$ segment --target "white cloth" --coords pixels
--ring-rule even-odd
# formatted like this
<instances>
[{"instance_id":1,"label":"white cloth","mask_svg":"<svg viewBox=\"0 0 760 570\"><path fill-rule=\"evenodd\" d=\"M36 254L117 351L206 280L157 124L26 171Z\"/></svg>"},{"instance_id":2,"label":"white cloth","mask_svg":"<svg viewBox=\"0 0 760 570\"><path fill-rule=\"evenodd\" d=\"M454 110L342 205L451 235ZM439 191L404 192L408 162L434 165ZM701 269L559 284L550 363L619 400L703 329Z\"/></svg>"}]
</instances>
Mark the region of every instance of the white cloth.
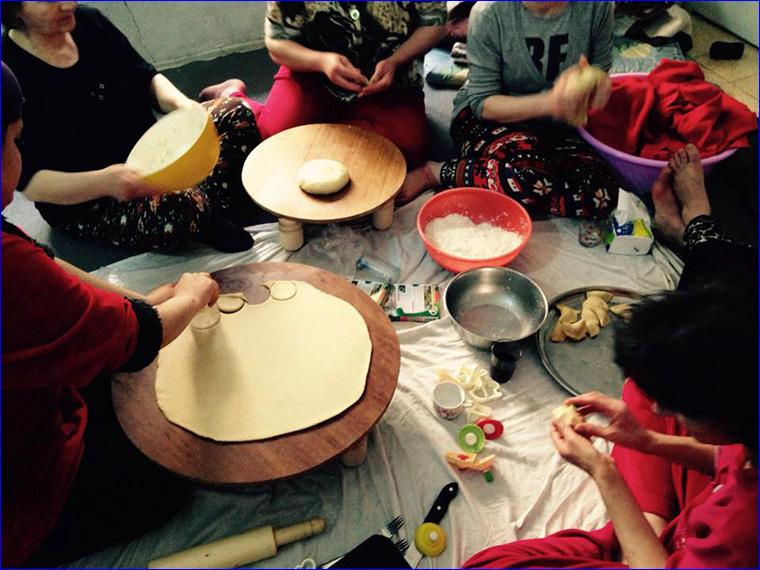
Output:
<instances>
[{"instance_id":1,"label":"white cloth","mask_svg":"<svg viewBox=\"0 0 760 570\"><path fill-rule=\"evenodd\" d=\"M407 519L402 534L412 542L414 528L420 524L441 488L449 481L459 481L460 491L442 523L450 542L445 552L437 559L423 559L420 567L456 567L482 548L519 539L540 537L567 528L596 529L606 521L606 512L593 482L583 472L562 460L554 450L549 434L550 411L569 395L543 370L532 342L526 341L526 350L511 381L502 387L506 397L488 404L506 428L502 438L487 442L486 450L497 455L491 484L478 473L453 470L444 460L445 452L457 450L456 431L467 422L463 416L451 422L438 418L430 401L438 367L454 372L463 362L488 367L487 353L464 344L447 318L399 331L402 359L398 388L385 416L370 434L368 459L356 469L342 468L337 462L288 481L237 491L197 488L189 505L167 524L126 545L117 546L77 562L76 566L143 567L149 560L262 525L286 526L321 514L328 520L324 534L282 548L276 557L255 564L259 567L293 567L309 556L321 564L352 549L398 514ZM644 256L612 256L601 247L586 249L577 243L577 221L557 219L535 223L530 243L510 266L532 277L550 298L575 287L598 285L624 287L645 293L674 288L682 267L676 255L656 244L652 254ZM290 258L325 266L331 259L344 274L353 261L345 258L368 251L401 269L401 282L441 283L452 276L427 257L415 229L416 212L428 195L397 211L393 226L385 232L346 226L309 229L306 248ZM186 257L148 253L102 268L95 273L121 285L145 292L188 271L212 271L241 263L289 258L276 242L275 224L254 228L257 244L252 252L230 255L201 251Z\"/></svg>"}]
</instances>

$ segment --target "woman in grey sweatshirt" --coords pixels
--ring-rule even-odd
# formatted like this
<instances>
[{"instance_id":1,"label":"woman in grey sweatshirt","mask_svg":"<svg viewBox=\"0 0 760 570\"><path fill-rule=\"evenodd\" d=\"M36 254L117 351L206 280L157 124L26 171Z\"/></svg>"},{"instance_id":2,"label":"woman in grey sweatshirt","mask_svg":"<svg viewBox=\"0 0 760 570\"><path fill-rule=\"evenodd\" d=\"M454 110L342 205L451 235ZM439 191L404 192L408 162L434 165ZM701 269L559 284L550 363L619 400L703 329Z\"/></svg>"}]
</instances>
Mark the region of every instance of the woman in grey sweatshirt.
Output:
<instances>
[{"instance_id":1,"label":"woman in grey sweatshirt","mask_svg":"<svg viewBox=\"0 0 760 570\"><path fill-rule=\"evenodd\" d=\"M568 97L563 86L576 67L588 62L606 71L612 66L613 2L478 2L471 15L468 31L469 80L455 98L451 134L460 156L442 163L430 162L410 172L397 198L397 202L408 202L427 188L471 186L502 192L522 203L534 219L549 215L585 218L602 218L608 216L617 202L618 182L610 167L585 143L568 123L578 110L576 101Z\"/></svg>"}]
</instances>

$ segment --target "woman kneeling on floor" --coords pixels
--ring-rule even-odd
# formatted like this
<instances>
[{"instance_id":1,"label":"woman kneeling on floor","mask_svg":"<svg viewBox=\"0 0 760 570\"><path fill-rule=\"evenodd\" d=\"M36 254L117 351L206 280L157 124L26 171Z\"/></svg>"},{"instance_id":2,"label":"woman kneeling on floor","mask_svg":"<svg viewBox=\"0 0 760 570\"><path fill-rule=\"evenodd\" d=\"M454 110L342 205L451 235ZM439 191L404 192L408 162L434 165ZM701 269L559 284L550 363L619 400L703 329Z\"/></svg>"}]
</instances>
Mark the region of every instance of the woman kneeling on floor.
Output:
<instances>
[{"instance_id":1,"label":"woman kneeling on floor","mask_svg":"<svg viewBox=\"0 0 760 570\"><path fill-rule=\"evenodd\" d=\"M445 34L446 12L445 2L267 2L266 45L271 58L281 66L274 78L274 84L265 104L246 99L253 109L263 139L295 126L314 123L334 122L357 126L383 135L399 147L409 165L416 166L425 159L427 129L420 58L438 43ZM229 80L201 91L201 97L245 96L245 84L239 80Z\"/></svg>"},{"instance_id":2,"label":"woman kneeling on floor","mask_svg":"<svg viewBox=\"0 0 760 570\"><path fill-rule=\"evenodd\" d=\"M123 164L135 143L155 121L153 109L166 113L176 109L196 105L136 52L123 34L94 7L76 6L76 2L2 2L2 20L5 33L2 44L3 61L13 69L25 93L24 167L20 188L28 198L34 201L43 217L52 227L80 238L138 249L167 247L198 239L222 251L243 251L254 245L251 236L239 226L246 221L235 217L240 212L254 207L241 185L240 174L246 155L260 140L251 109L237 99L213 101L208 108L221 138L221 153L212 174L194 188L170 194L154 195L135 169Z\"/></svg>"},{"instance_id":3,"label":"woman kneeling on floor","mask_svg":"<svg viewBox=\"0 0 760 570\"><path fill-rule=\"evenodd\" d=\"M639 303L616 337L617 362L630 377L624 386L622 402L594 392L566 400L579 407L582 414L601 413L610 419L608 427L583 421L574 427L554 423L551 434L560 455L588 473L597 485L612 522L595 531L566 530L541 539L525 540L489 548L471 557L464 566L504 568L509 567L758 567L757 466L757 368L756 289L712 286L676 292ZM602 437L615 444L611 457L597 451L587 437Z\"/></svg>"},{"instance_id":4,"label":"woman kneeling on floor","mask_svg":"<svg viewBox=\"0 0 760 570\"><path fill-rule=\"evenodd\" d=\"M25 564L48 568L135 536L174 513L184 502L190 487L150 461L129 442L115 415L111 398L111 373L118 371L136 371L152 363L159 349L177 337L200 309L216 300L219 286L208 274L184 274L175 285L164 286L144 296L110 285L58 259L4 219L2 223L2 451L3 473L2 498L2 561L5 568ZM22 97L18 82L7 66L2 63L2 208L10 204L22 167L18 143L22 129L21 113Z\"/></svg>"},{"instance_id":5,"label":"woman kneeling on floor","mask_svg":"<svg viewBox=\"0 0 760 570\"><path fill-rule=\"evenodd\" d=\"M610 69L612 61L613 2L486 2L477 4L470 16L467 41L469 78L455 99L451 134L460 157L440 163L429 162L409 173L397 198L398 205L410 201L428 188L471 186L501 192L521 202L535 219L549 215L585 218L605 218L615 208L619 189L615 175L609 167L568 123L576 123L582 98L569 95L565 87L569 78L589 63L605 71ZM604 106L609 95L609 82L599 85L592 100L592 107Z\"/></svg>"}]
</instances>

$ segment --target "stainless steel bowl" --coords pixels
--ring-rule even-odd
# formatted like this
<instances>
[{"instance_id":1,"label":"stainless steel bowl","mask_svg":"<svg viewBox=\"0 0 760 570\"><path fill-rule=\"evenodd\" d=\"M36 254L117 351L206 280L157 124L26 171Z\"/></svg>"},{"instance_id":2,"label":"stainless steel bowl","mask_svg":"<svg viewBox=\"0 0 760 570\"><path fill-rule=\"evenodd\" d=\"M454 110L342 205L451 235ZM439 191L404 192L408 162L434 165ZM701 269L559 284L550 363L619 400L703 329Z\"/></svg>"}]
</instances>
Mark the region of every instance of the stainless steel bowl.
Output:
<instances>
[{"instance_id":1,"label":"stainless steel bowl","mask_svg":"<svg viewBox=\"0 0 760 570\"><path fill-rule=\"evenodd\" d=\"M444 293L444 305L451 318L458 333L465 342L480 349L489 349L495 340L520 340L529 336L538 330L547 317L548 305L546 297L536 283L521 273L507 268L497 267L490 267L471 270L459 274L450 281Z\"/></svg>"}]
</instances>

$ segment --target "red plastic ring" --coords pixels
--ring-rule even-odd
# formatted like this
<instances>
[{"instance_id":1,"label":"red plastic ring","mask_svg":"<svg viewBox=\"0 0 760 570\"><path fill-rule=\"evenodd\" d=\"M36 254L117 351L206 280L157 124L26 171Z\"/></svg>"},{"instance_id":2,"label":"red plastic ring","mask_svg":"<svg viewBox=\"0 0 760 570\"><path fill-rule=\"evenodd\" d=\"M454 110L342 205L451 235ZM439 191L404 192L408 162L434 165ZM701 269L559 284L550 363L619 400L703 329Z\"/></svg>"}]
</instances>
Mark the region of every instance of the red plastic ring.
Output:
<instances>
[{"instance_id":1,"label":"red plastic ring","mask_svg":"<svg viewBox=\"0 0 760 570\"><path fill-rule=\"evenodd\" d=\"M488 418L477 421L476 425L482 429L485 435L486 439L491 440L499 438L503 434L504 430L503 424L498 420L491 418Z\"/></svg>"}]
</instances>

